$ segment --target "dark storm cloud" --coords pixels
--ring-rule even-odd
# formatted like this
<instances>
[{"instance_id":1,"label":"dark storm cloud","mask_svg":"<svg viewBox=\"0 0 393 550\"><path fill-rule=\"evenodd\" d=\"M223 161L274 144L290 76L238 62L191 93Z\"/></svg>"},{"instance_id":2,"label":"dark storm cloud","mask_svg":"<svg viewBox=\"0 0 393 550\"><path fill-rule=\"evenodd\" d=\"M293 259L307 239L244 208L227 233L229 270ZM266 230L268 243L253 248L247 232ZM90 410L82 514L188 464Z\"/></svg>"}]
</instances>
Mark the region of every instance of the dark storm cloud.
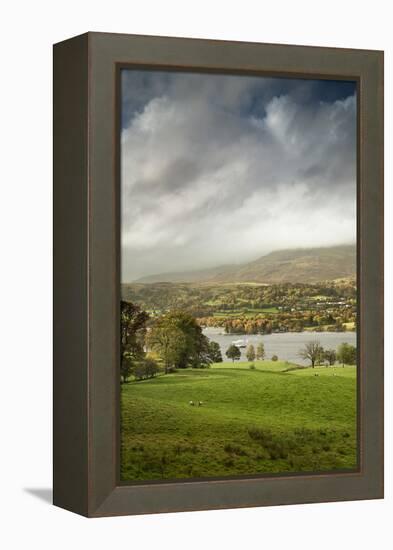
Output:
<instances>
[{"instance_id":1,"label":"dark storm cloud","mask_svg":"<svg viewBox=\"0 0 393 550\"><path fill-rule=\"evenodd\" d=\"M146 274L198 268L253 259L274 249L296 246L326 245L355 241L356 135L356 101L354 84L346 82L134 71L124 71L122 81L122 250L123 280L127 281Z\"/></svg>"}]
</instances>

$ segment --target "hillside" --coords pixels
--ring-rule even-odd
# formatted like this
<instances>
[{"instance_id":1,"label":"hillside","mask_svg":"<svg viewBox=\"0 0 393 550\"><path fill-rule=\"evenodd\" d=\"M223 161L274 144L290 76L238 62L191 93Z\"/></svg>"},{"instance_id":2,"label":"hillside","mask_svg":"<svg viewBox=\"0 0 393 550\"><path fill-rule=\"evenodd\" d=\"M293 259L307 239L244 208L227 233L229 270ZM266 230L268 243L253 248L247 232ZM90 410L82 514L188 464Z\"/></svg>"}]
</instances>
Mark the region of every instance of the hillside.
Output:
<instances>
[{"instance_id":1,"label":"hillside","mask_svg":"<svg viewBox=\"0 0 393 550\"><path fill-rule=\"evenodd\" d=\"M221 266L204 270L184 272L164 273L141 278L136 281L142 283L175 282L237 283L252 282L271 284L288 282L293 283L312 283L356 276L356 245L342 245L332 247L293 249L272 252L253 261L245 264Z\"/></svg>"},{"instance_id":2,"label":"hillside","mask_svg":"<svg viewBox=\"0 0 393 550\"><path fill-rule=\"evenodd\" d=\"M290 370L287 362L255 361L255 370L250 370L248 362L216 363L208 369L184 369L175 374L161 375L151 380L123 384L121 390L122 439L121 454L121 477L123 481L230 476L272 473L350 469L356 468L356 369L352 367L321 367ZM198 400L204 404L200 407L191 407L189 403Z\"/></svg>"}]
</instances>

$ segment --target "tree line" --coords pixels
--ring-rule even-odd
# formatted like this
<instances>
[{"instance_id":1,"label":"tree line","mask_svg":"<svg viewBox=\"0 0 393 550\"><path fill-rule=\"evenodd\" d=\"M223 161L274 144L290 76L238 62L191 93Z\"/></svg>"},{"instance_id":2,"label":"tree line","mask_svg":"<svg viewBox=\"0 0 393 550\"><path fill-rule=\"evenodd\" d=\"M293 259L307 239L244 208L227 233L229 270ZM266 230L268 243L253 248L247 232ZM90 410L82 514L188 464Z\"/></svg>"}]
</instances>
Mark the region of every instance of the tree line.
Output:
<instances>
[{"instance_id":1,"label":"tree line","mask_svg":"<svg viewBox=\"0 0 393 550\"><path fill-rule=\"evenodd\" d=\"M132 375L136 380L153 378L161 372L167 374L178 369L193 368L206 368L212 364L223 361L220 347L218 343L210 340L203 334L201 327L195 318L187 312L176 310L167 313L158 318L153 319L137 305L130 302L121 301L120 366L121 382L127 382ZM344 364L356 364L356 348L346 343L341 344L337 350L323 348L319 341L307 343L299 352L299 356L310 361L312 368L317 364L327 363L333 365L338 361ZM266 358L264 345L261 341L256 348L251 344L247 348L246 353L247 361L262 360ZM233 343L226 351L226 357L234 362L241 358L241 350ZM272 360L278 360L277 355L273 355Z\"/></svg>"},{"instance_id":2,"label":"tree line","mask_svg":"<svg viewBox=\"0 0 393 550\"><path fill-rule=\"evenodd\" d=\"M337 362L342 364L344 366L345 364L350 365L356 364L357 360L357 351L356 347L347 343L343 343L338 346L337 350L331 349L324 349L321 345L319 341L312 341L305 344L304 348L299 351L299 355L302 359L310 361L311 367L313 368L317 365L327 364L331 366Z\"/></svg>"},{"instance_id":3,"label":"tree line","mask_svg":"<svg viewBox=\"0 0 393 550\"><path fill-rule=\"evenodd\" d=\"M310 361L310 365L313 369L317 365L327 365L332 366L337 363L351 365L356 364L357 358L357 352L356 347L347 343L343 343L338 346L337 350L333 349L324 349L319 341L309 341L303 348L299 350L299 355L302 359ZM260 342L255 350L254 344L248 344L246 351L246 359L252 363L255 359L260 360L264 360L266 356L264 344ZM226 350L226 356L233 361L241 359L241 353L238 347L233 344ZM273 355L271 359L274 361L278 361L278 355Z\"/></svg>"},{"instance_id":4,"label":"tree line","mask_svg":"<svg viewBox=\"0 0 393 550\"><path fill-rule=\"evenodd\" d=\"M156 283L150 284L132 283L122 285L122 299L138 304L145 310L162 312L174 309L186 310L196 317L208 317L219 311L236 311L241 309L254 310L273 307L278 307L285 311L298 307L302 310L324 308L323 302L344 301L349 304L356 305L357 290L354 279L321 283L286 283L266 285L259 285L235 284L230 285L210 284L199 285L195 283Z\"/></svg>"},{"instance_id":5,"label":"tree line","mask_svg":"<svg viewBox=\"0 0 393 550\"><path fill-rule=\"evenodd\" d=\"M195 319L189 313L178 310L172 311L156 319L149 327L150 316L137 305L130 302L121 301L121 310L120 372L122 382L127 382L132 375L138 380L152 378L161 372L168 373L178 369L191 368L207 368L211 363L222 361L221 351L218 343L211 341L202 333L202 329Z\"/></svg>"},{"instance_id":6,"label":"tree line","mask_svg":"<svg viewBox=\"0 0 393 550\"><path fill-rule=\"evenodd\" d=\"M128 301L138 304L154 318L159 317L167 312L175 310L185 311L197 319L201 326L223 327L228 334L268 334L272 332L300 332L307 328L317 331L342 331L346 329L345 323L356 323L356 286L354 281L347 280L338 282L307 284L294 284L288 283L269 285L202 285L186 283L127 284L122 286L122 295Z\"/></svg>"},{"instance_id":7,"label":"tree line","mask_svg":"<svg viewBox=\"0 0 393 550\"><path fill-rule=\"evenodd\" d=\"M222 327L227 334L270 334L273 332L301 332L307 329L311 329L316 332L321 331L341 332L346 330L346 323L353 323L354 328L356 325L356 309L352 306L348 308L339 307L330 309L325 311L317 311L309 310L288 312L270 313L269 312L252 315L249 313L237 316L225 316L225 314L218 316L198 318L198 322L203 326Z\"/></svg>"}]
</instances>

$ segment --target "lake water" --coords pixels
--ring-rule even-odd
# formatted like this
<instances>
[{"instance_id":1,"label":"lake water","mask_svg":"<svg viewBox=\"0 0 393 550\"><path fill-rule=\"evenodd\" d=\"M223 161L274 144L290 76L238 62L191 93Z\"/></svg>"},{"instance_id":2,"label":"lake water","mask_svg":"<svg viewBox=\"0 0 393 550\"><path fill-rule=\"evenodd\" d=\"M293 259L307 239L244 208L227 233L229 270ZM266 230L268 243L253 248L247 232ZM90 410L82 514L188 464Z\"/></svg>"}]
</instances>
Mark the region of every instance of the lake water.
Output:
<instances>
[{"instance_id":1,"label":"lake water","mask_svg":"<svg viewBox=\"0 0 393 550\"><path fill-rule=\"evenodd\" d=\"M281 360L292 362L303 365L309 364L309 362L303 360L298 356L299 351L307 342L314 341L318 341L326 349L337 349L338 345L344 342L356 346L356 332L320 332L282 333L275 333L268 335L246 335L226 334L221 327L207 327L202 331L206 336L220 345L223 361L227 360L225 353L234 340L244 340L249 344L253 344L255 349L259 342L263 342L265 349L266 359L270 359L275 354ZM246 360L245 353L247 349L241 348L241 360Z\"/></svg>"}]
</instances>

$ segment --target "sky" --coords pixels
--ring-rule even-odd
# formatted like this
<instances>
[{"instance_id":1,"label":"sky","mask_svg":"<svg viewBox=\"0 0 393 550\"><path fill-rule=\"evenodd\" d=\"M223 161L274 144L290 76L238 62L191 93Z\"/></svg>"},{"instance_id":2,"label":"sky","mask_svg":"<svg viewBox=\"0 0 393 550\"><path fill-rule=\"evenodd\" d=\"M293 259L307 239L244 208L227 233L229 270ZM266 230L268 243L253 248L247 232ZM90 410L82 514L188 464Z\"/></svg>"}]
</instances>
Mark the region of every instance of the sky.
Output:
<instances>
[{"instance_id":1,"label":"sky","mask_svg":"<svg viewBox=\"0 0 393 550\"><path fill-rule=\"evenodd\" d=\"M356 238L356 86L355 82L260 77L123 69L121 79L121 246L122 282L130 282L144 276L175 271L185 271L252 261L274 250L354 243Z\"/></svg>"}]
</instances>

